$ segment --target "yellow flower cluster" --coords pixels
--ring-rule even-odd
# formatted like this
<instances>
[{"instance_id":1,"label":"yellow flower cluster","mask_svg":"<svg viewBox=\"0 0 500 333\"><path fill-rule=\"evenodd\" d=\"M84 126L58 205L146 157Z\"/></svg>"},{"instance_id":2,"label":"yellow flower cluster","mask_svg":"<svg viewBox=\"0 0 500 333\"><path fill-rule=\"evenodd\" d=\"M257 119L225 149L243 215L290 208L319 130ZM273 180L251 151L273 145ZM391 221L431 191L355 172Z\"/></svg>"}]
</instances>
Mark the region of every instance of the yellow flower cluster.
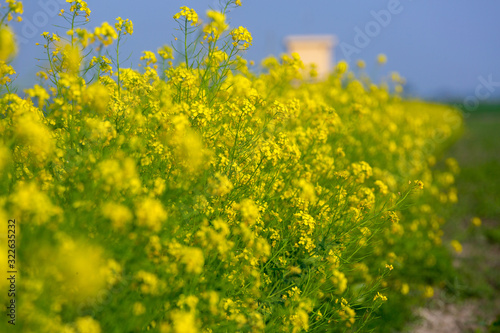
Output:
<instances>
[{"instance_id":1,"label":"yellow flower cluster","mask_svg":"<svg viewBox=\"0 0 500 333\"><path fill-rule=\"evenodd\" d=\"M482 223L481 219L477 217L473 217L471 220L471 224L476 227L480 227Z\"/></svg>"},{"instance_id":2,"label":"yellow flower cluster","mask_svg":"<svg viewBox=\"0 0 500 333\"><path fill-rule=\"evenodd\" d=\"M8 6L8 11L7 18L10 22L13 18L12 12L18 14L17 19L18 22L22 21L22 19L21 15L24 11L22 2L17 0L6 0L6 2Z\"/></svg>"},{"instance_id":3,"label":"yellow flower cluster","mask_svg":"<svg viewBox=\"0 0 500 333\"><path fill-rule=\"evenodd\" d=\"M223 32L227 30L228 25L225 21L225 15L220 12L212 10L207 11L207 16L211 21L203 27L204 39L208 39L209 42L216 40L220 37Z\"/></svg>"},{"instance_id":4,"label":"yellow flower cluster","mask_svg":"<svg viewBox=\"0 0 500 333\"><path fill-rule=\"evenodd\" d=\"M241 26L231 31L231 35L233 40L233 46L241 45L238 43L242 42L241 46L245 49L252 45L252 37L248 30Z\"/></svg>"},{"instance_id":5,"label":"yellow flower cluster","mask_svg":"<svg viewBox=\"0 0 500 333\"><path fill-rule=\"evenodd\" d=\"M144 54L140 59L141 60L146 60L146 65L148 66L157 62L156 56L153 52L149 51L143 51L143 55Z\"/></svg>"},{"instance_id":6,"label":"yellow flower cluster","mask_svg":"<svg viewBox=\"0 0 500 333\"><path fill-rule=\"evenodd\" d=\"M169 59L174 59L173 50L170 46L169 46L166 45L159 49L158 48L158 53L162 59L166 60Z\"/></svg>"},{"instance_id":7,"label":"yellow flower cluster","mask_svg":"<svg viewBox=\"0 0 500 333\"><path fill-rule=\"evenodd\" d=\"M115 27L118 32L122 32L125 34L133 35L133 24L131 20L129 19L125 19L124 21L121 17L117 17L116 20Z\"/></svg>"},{"instance_id":8,"label":"yellow flower cluster","mask_svg":"<svg viewBox=\"0 0 500 333\"><path fill-rule=\"evenodd\" d=\"M16 52L17 47L16 46L14 36L12 30L7 26L0 26L0 63L4 63L4 62L9 60Z\"/></svg>"},{"instance_id":9,"label":"yellow flower cluster","mask_svg":"<svg viewBox=\"0 0 500 333\"><path fill-rule=\"evenodd\" d=\"M381 294L380 293L379 291L375 297L374 296L374 301L377 301L375 300L380 299L382 301L387 301L387 297Z\"/></svg>"},{"instance_id":10,"label":"yellow flower cluster","mask_svg":"<svg viewBox=\"0 0 500 333\"><path fill-rule=\"evenodd\" d=\"M117 39L118 35L116 31L109 23L105 22L102 23L102 24L94 29L93 37L98 39L100 41L106 46L107 46L113 43L113 41Z\"/></svg>"},{"instance_id":11,"label":"yellow flower cluster","mask_svg":"<svg viewBox=\"0 0 500 333\"><path fill-rule=\"evenodd\" d=\"M11 82L11 78L9 76L16 74L16 73L13 67L9 65L7 65L4 61L0 60L0 85L4 85L7 83Z\"/></svg>"},{"instance_id":12,"label":"yellow flower cluster","mask_svg":"<svg viewBox=\"0 0 500 333\"><path fill-rule=\"evenodd\" d=\"M26 90L24 98L0 89L0 219L15 218L22 231L21 250L17 268L22 277L18 308L24 331L51 332L127 332L149 330L153 332L337 332L373 329L389 331L383 313L408 307L407 297L430 298L439 279L435 273L445 267L442 250L462 250L458 240L442 245L444 209L458 200L454 182L460 167L449 158L440 169L434 168L438 153L459 133L460 113L446 106L403 100L386 87L355 77L345 62L340 62L325 80L312 82L302 79L304 65L297 53L264 60L262 73L252 73L238 52L252 44L251 34L243 27L230 30L225 17L228 5L241 5L240 1L228 0L221 11L208 11L209 25L199 26L196 11L184 6L174 17L194 26L184 36L208 36L203 45L182 51L163 46L156 54L146 50L140 58L146 65L137 70L121 67L118 53L104 55L86 48L94 42L109 46L134 31L131 21L118 18L114 26L104 23L90 32L81 27L69 31L74 47L62 45L58 35L44 32L49 65L37 75L45 81ZM8 59L13 52L11 30L0 30L0 56ZM69 0L72 13L91 14L84 1ZM0 81L7 84L14 70L0 59ZM164 64L174 57L174 51L181 53L182 64ZM0 238L0 247L7 247L7 238ZM1 293L0 300L8 303L7 293ZM0 331L6 331L6 321L1 321ZM394 74L396 85L403 80ZM470 223L481 226L477 217Z\"/></svg>"},{"instance_id":13,"label":"yellow flower cluster","mask_svg":"<svg viewBox=\"0 0 500 333\"><path fill-rule=\"evenodd\" d=\"M76 13L77 16L79 12L83 12L87 20L87 22L91 12L91 11L88 7L87 2L83 0L66 0L66 2L71 4L70 11Z\"/></svg>"},{"instance_id":14,"label":"yellow flower cluster","mask_svg":"<svg viewBox=\"0 0 500 333\"><path fill-rule=\"evenodd\" d=\"M355 318L356 314L355 310L350 307L347 300L344 298L342 298L340 303L341 305L341 309L339 312L340 317L342 321L344 321L346 326L348 327L352 327L352 326L355 322Z\"/></svg>"}]
</instances>

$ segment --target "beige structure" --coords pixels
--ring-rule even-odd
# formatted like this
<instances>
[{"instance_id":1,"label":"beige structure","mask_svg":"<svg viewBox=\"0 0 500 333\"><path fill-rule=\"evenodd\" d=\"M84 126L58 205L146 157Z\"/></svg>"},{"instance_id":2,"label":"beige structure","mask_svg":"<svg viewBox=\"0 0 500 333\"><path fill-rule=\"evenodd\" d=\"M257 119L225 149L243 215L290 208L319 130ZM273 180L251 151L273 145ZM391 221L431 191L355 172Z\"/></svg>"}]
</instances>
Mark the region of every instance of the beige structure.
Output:
<instances>
[{"instance_id":1,"label":"beige structure","mask_svg":"<svg viewBox=\"0 0 500 333\"><path fill-rule=\"evenodd\" d=\"M336 37L332 35L298 35L294 36L289 36L285 38L285 42L288 53L297 52L306 66L306 73L308 73L312 63L316 64L319 79L324 79L332 69L332 65L334 57L334 48L337 43Z\"/></svg>"}]
</instances>

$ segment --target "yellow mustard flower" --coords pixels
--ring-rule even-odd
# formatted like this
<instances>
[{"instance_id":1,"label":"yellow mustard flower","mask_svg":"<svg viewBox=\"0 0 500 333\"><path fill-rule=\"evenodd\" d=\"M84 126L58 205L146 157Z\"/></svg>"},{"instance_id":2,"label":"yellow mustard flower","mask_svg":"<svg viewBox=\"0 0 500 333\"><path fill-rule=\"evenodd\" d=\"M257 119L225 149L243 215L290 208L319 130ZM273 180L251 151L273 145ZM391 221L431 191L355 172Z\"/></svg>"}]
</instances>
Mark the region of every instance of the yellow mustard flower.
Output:
<instances>
[{"instance_id":1,"label":"yellow mustard flower","mask_svg":"<svg viewBox=\"0 0 500 333\"><path fill-rule=\"evenodd\" d=\"M2 25L0 28L0 61L7 61L11 59L15 54L17 49L13 32L11 30L8 26Z\"/></svg>"},{"instance_id":2,"label":"yellow mustard flower","mask_svg":"<svg viewBox=\"0 0 500 333\"><path fill-rule=\"evenodd\" d=\"M386 63L387 61L387 56L384 54L379 54L377 57L377 63L380 65L382 65Z\"/></svg>"},{"instance_id":3,"label":"yellow mustard flower","mask_svg":"<svg viewBox=\"0 0 500 333\"><path fill-rule=\"evenodd\" d=\"M158 48L158 53L162 59L166 60L169 59L174 59L173 53L173 49L169 46L168 45L164 45L164 46L159 49Z\"/></svg>"},{"instance_id":4,"label":"yellow mustard flower","mask_svg":"<svg viewBox=\"0 0 500 333\"><path fill-rule=\"evenodd\" d=\"M188 311L174 311L171 313L171 317L173 324L173 333L198 333L199 331L198 325L196 321L195 313L192 311L186 312Z\"/></svg>"},{"instance_id":5,"label":"yellow mustard flower","mask_svg":"<svg viewBox=\"0 0 500 333\"><path fill-rule=\"evenodd\" d=\"M221 12L216 11L212 10L207 11L207 16L211 21L203 27L203 31L205 34L203 39L208 39L209 43L215 39L216 41L224 31L228 28L228 24L225 21L225 15ZM213 38L212 36L208 36L213 33Z\"/></svg>"},{"instance_id":6,"label":"yellow mustard flower","mask_svg":"<svg viewBox=\"0 0 500 333\"><path fill-rule=\"evenodd\" d=\"M78 317L75 323L75 329L76 327L78 333L101 333L101 328L99 322L89 316L84 316L86 317Z\"/></svg>"},{"instance_id":7,"label":"yellow mustard flower","mask_svg":"<svg viewBox=\"0 0 500 333\"><path fill-rule=\"evenodd\" d=\"M231 35L233 40L233 46L241 45L238 43L242 42L241 46L245 49L252 45L252 36L248 30L241 26L231 31Z\"/></svg>"},{"instance_id":8,"label":"yellow mustard flower","mask_svg":"<svg viewBox=\"0 0 500 333\"><path fill-rule=\"evenodd\" d=\"M161 202L155 199L151 198L146 198L141 200L137 203L135 212L137 217L137 224L140 226L144 226L154 231L159 231L162 227L163 222L167 219L167 214Z\"/></svg>"},{"instance_id":9,"label":"yellow mustard flower","mask_svg":"<svg viewBox=\"0 0 500 333\"><path fill-rule=\"evenodd\" d=\"M71 4L70 11L75 13L82 12L84 13L87 21L90 15L91 11L88 7L87 2L82 0L66 0L66 2Z\"/></svg>"},{"instance_id":10,"label":"yellow mustard flower","mask_svg":"<svg viewBox=\"0 0 500 333\"><path fill-rule=\"evenodd\" d=\"M374 297L374 301L378 299L380 299L382 301L387 301L387 297L382 294L379 292L376 293L378 294Z\"/></svg>"},{"instance_id":11,"label":"yellow mustard flower","mask_svg":"<svg viewBox=\"0 0 500 333\"><path fill-rule=\"evenodd\" d=\"M124 21L121 17L117 17L119 18L116 18L115 29L119 32L123 32L123 34L127 34L132 35L133 33L133 24L131 20L129 19L125 19Z\"/></svg>"},{"instance_id":12,"label":"yellow mustard flower","mask_svg":"<svg viewBox=\"0 0 500 333\"><path fill-rule=\"evenodd\" d=\"M144 54L141 58L140 56L140 60L146 60L146 65L148 66L151 64L155 64L157 61L156 56L153 52L149 51L143 51L143 55Z\"/></svg>"},{"instance_id":13,"label":"yellow mustard flower","mask_svg":"<svg viewBox=\"0 0 500 333\"><path fill-rule=\"evenodd\" d=\"M456 240L452 240L450 243L450 244L456 253L461 253L463 250L462 244L458 241Z\"/></svg>"},{"instance_id":14,"label":"yellow mustard flower","mask_svg":"<svg viewBox=\"0 0 500 333\"><path fill-rule=\"evenodd\" d=\"M96 37L102 42L104 46L108 46L112 44L114 40L118 39L118 35L115 29L107 22L103 22L102 24L94 29L93 37L94 41Z\"/></svg>"},{"instance_id":15,"label":"yellow mustard flower","mask_svg":"<svg viewBox=\"0 0 500 333\"><path fill-rule=\"evenodd\" d=\"M173 16L174 19L178 19L182 16L183 18L184 16L186 20L191 22L191 25L194 26L198 23L198 15L194 9L188 8L187 6L184 6L180 7L181 11Z\"/></svg>"}]
</instances>

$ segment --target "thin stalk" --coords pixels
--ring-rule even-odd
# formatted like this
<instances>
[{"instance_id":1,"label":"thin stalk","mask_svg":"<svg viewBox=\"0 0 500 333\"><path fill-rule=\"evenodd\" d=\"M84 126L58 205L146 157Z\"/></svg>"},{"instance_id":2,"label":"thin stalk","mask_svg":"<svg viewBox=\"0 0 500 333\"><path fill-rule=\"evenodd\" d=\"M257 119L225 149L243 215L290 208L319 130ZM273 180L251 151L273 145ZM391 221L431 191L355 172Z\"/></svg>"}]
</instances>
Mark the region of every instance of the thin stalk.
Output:
<instances>
[{"instance_id":1,"label":"thin stalk","mask_svg":"<svg viewBox=\"0 0 500 333\"><path fill-rule=\"evenodd\" d=\"M184 41L184 52L185 56L186 68L189 68L188 55L187 36L188 38L187 28L188 30L187 23L188 22L187 18L185 18L184 33L185 36Z\"/></svg>"}]
</instances>

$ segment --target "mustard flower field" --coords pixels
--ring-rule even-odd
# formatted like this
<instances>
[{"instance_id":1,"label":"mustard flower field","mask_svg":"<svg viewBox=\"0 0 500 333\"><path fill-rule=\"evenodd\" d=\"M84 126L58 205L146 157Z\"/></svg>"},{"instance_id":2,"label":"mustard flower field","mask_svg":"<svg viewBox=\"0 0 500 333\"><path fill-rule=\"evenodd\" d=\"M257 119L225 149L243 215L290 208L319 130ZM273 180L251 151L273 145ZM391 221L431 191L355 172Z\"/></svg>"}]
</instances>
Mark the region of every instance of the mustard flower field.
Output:
<instances>
[{"instance_id":1,"label":"mustard flower field","mask_svg":"<svg viewBox=\"0 0 500 333\"><path fill-rule=\"evenodd\" d=\"M263 60L263 71L257 74L240 54L252 44L252 34L244 27L229 27L225 15L228 9L241 6L240 0L227 1L219 11L209 10L203 24L195 11L185 6L173 17L179 24L175 42L154 51L143 51L138 70L121 67L120 42L133 37L133 23L123 17L88 30L85 25L91 12L84 0L70 0L58 19L67 29L65 34L44 32L45 67L37 75L38 83L23 92L12 90L16 70L9 65L16 53L15 37L10 27L22 18L22 3L15 0L7 0L1 11L0 46L0 216L2 222L0 298L3 307L0 331L89 333L126 332L342 332L389 331L407 320L413 306L430 297L452 271L449 248L442 244L442 226L458 196L453 181L460 168L454 159L439 160L443 152L460 134L462 121L460 112L445 106L400 98L402 79L394 72L390 81L375 84L340 61L326 81L314 80L315 69L304 66L297 54Z\"/></svg>"}]
</instances>

